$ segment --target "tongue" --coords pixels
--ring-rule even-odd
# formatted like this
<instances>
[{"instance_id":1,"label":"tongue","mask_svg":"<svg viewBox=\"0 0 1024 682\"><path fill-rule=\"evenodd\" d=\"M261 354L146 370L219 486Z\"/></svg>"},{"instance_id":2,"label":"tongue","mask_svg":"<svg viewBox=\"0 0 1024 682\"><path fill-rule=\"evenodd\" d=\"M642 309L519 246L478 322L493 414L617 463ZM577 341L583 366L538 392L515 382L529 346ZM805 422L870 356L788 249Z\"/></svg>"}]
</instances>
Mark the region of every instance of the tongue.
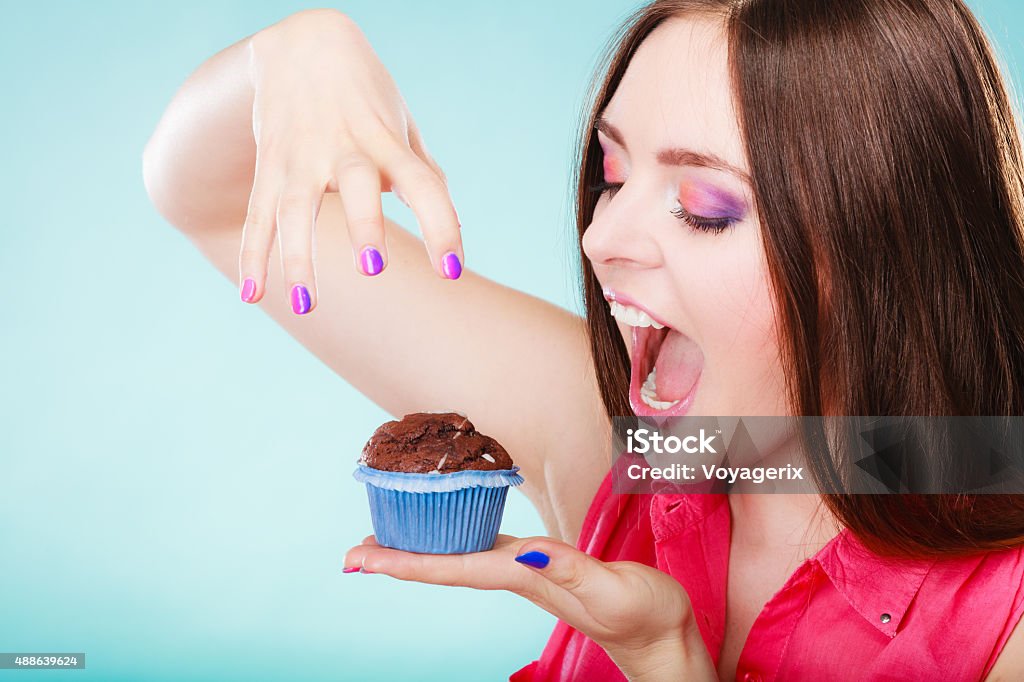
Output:
<instances>
[{"instance_id":1,"label":"tongue","mask_svg":"<svg viewBox=\"0 0 1024 682\"><path fill-rule=\"evenodd\" d=\"M663 401L676 401L686 396L698 379L703 363L703 355L697 344L674 330L670 330L661 344L654 366L656 373L655 379L657 398Z\"/></svg>"}]
</instances>

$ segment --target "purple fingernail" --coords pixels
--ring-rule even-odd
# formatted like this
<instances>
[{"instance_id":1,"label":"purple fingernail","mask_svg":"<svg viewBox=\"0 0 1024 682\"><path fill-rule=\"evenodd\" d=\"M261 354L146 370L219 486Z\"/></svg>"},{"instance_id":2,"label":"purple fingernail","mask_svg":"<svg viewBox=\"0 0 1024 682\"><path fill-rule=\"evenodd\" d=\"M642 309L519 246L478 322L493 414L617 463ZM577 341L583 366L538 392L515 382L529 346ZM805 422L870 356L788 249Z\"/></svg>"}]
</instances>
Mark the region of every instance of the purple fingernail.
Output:
<instances>
[{"instance_id":1,"label":"purple fingernail","mask_svg":"<svg viewBox=\"0 0 1024 682\"><path fill-rule=\"evenodd\" d=\"M446 278L454 280L459 278L462 272L462 265L457 255L453 252L449 252L442 257L442 269Z\"/></svg>"},{"instance_id":2,"label":"purple fingernail","mask_svg":"<svg viewBox=\"0 0 1024 682\"><path fill-rule=\"evenodd\" d=\"M383 268L383 259L379 251L371 246L365 246L360 253L360 265L362 270L365 275L372 276L379 274Z\"/></svg>"},{"instance_id":3,"label":"purple fingernail","mask_svg":"<svg viewBox=\"0 0 1024 682\"><path fill-rule=\"evenodd\" d=\"M248 303L254 300L256 293L256 281L252 278L245 278L241 291L241 300Z\"/></svg>"},{"instance_id":4,"label":"purple fingernail","mask_svg":"<svg viewBox=\"0 0 1024 682\"><path fill-rule=\"evenodd\" d=\"M303 284L296 284L291 291L291 304L294 313L300 315L308 313L311 308L311 298L308 290Z\"/></svg>"},{"instance_id":5,"label":"purple fingernail","mask_svg":"<svg viewBox=\"0 0 1024 682\"><path fill-rule=\"evenodd\" d=\"M345 574L349 574L357 572L360 572L361 569L358 567L347 567L343 569L343 573Z\"/></svg>"}]
</instances>

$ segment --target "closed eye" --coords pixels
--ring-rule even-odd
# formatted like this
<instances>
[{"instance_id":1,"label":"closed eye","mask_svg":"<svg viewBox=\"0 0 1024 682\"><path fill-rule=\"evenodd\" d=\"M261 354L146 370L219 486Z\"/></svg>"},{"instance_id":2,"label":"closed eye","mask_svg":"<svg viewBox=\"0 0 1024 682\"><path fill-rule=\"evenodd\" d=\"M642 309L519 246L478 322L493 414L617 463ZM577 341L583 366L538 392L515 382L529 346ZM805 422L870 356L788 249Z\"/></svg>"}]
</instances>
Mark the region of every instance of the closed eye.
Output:
<instances>
[{"instance_id":1,"label":"closed eye","mask_svg":"<svg viewBox=\"0 0 1024 682\"><path fill-rule=\"evenodd\" d=\"M612 197L622 187L623 183L612 183L601 181L590 186L588 190L600 194L609 193L609 197Z\"/></svg>"},{"instance_id":2,"label":"closed eye","mask_svg":"<svg viewBox=\"0 0 1024 682\"><path fill-rule=\"evenodd\" d=\"M738 221L734 218L728 217L706 217L688 212L677 202L676 206L669 212L674 216L685 223L692 229L696 231L718 234L728 229ZM607 193L610 199L622 187L624 183L612 183L601 181L590 186L589 190L600 195Z\"/></svg>"},{"instance_id":3,"label":"closed eye","mask_svg":"<svg viewBox=\"0 0 1024 682\"><path fill-rule=\"evenodd\" d=\"M670 211L674 216L688 224L693 229L705 232L710 232L716 234L723 232L737 222L736 219L729 217L706 217L690 213L683 208L681 204L677 203L675 208Z\"/></svg>"}]
</instances>

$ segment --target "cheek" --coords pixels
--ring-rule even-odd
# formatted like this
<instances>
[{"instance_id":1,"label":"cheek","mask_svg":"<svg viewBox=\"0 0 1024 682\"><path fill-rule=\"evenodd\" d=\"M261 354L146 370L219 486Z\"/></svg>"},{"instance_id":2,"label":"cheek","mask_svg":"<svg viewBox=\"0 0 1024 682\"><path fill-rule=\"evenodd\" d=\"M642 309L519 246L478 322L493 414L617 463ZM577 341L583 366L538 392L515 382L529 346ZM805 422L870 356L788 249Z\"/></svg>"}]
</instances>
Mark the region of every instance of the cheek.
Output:
<instances>
[{"instance_id":1,"label":"cheek","mask_svg":"<svg viewBox=\"0 0 1024 682\"><path fill-rule=\"evenodd\" d=\"M723 357L731 358L733 362L741 362L744 357L759 357L774 350L777 346L773 310L770 291L767 279L760 276L760 268L752 268L748 271L734 271L716 283L714 294L709 295L702 306L704 313L700 326L704 340L708 347L705 351Z\"/></svg>"},{"instance_id":2,"label":"cheek","mask_svg":"<svg viewBox=\"0 0 1024 682\"><path fill-rule=\"evenodd\" d=\"M714 397L716 413L732 415L762 415L785 414L785 390L779 355L779 341L771 289L758 239L742 246L737 239L721 250L723 257L710 264L705 272L708 277L715 273L715 286L704 286L698 325L702 347L711 382L709 398Z\"/></svg>"}]
</instances>

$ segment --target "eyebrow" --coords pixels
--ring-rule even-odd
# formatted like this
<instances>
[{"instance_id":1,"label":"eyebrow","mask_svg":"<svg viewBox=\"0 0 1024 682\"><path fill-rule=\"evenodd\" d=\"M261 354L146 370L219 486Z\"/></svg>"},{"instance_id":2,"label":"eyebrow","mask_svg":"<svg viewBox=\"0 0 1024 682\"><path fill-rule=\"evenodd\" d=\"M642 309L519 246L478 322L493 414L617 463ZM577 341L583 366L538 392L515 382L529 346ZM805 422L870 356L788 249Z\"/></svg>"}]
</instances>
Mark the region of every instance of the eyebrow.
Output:
<instances>
[{"instance_id":1,"label":"eyebrow","mask_svg":"<svg viewBox=\"0 0 1024 682\"><path fill-rule=\"evenodd\" d=\"M694 166L710 168L725 171L735 175L747 183L752 185L752 180L747 173L714 154L698 152L693 150L682 148L665 148L658 151L656 157L658 162L663 165L678 166ZM603 116L599 116L595 124L595 129L603 133L625 149L628 149L623 136L620 131Z\"/></svg>"}]
</instances>

